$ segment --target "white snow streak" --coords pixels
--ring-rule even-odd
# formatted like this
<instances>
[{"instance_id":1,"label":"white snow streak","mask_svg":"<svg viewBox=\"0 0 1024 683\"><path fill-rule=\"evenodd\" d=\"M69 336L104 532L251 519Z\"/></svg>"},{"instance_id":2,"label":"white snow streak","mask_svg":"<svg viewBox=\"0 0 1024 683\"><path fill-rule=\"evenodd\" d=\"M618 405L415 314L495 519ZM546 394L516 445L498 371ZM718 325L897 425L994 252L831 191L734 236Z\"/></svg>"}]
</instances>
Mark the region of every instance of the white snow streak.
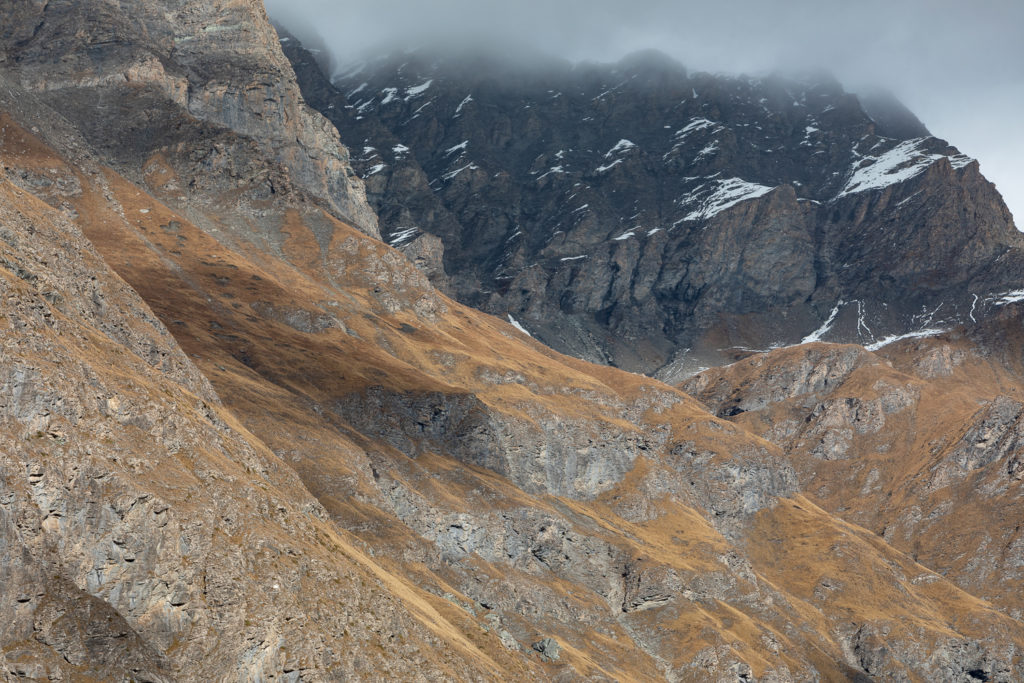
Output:
<instances>
[{"instance_id":1,"label":"white snow streak","mask_svg":"<svg viewBox=\"0 0 1024 683\"><path fill-rule=\"evenodd\" d=\"M844 303L841 299L830 313L826 321L817 329L801 340L800 344L806 344L820 341L823 336L829 331L840 309Z\"/></svg>"},{"instance_id":2,"label":"white snow streak","mask_svg":"<svg viewBox=\"0 0 1024 683\"><path fill-rule=\"evenodd\" d=\"M892 335L884 338L872 344L865 346L868 351L875 351L880 349L895 342L907 339L921 338L938 335L946 331L939 328L929 328L900 335Z\"/></svg>"},{"instance_id":3,"label":"white snow streak","mask_svg":"<svg viewBox=\"0 0 1024 683\"><path fill-rule=\"evenodd\" d=\"M998 306L1001 306L1022 301L1024 301L1024 289L1007 292L993 299L993 303Z\"/></svg>"},{"instance_id":4,"label":"white snow streak","mask_svg":"<svg viewBox=\"0 0 1024 683\"><path fill-rule=\"evenodd\" d=\"M716 181L717 187L709 196L704 199L701 208L687 215L683 220L705 220L741 202L762 196L775 188L747 182L739 178L730 178Z\"/></svg>"},{"instance_id":5,"label":"white snow streak","mask_svg":"<svg viewBox=\"0 0 1024 683\"><path fill-rule=\"evenodd\" d=\"M971 163L972 159L963 155L948 156L940 154L931 154L923 152L920 147L931 138L919 138L902 142L895 147L877 157L866 156L858 162L848 182L836 198L868 190L879 189L908 180L921 173L939 159L946 158L956 168L961 168Z\"/></svg>"},{"instance_id":6,"label":"white snow streak","mask_svg":"<svg viewBox=\"0 0 1024 683\"><path fill-rule=\"evenodd\" d=\"M417 227L405 228L399 227L397 232L394 233L388 243L393 247L395 247L404 242L409 240L416 235L419 230Z\"/></svg>"},{"instance_id":7,"label":"white snow streak","mask_svg":"<svg viewBox=\"0 0 1024 683\"><path fill-rule=\"evenodd\" d=\"M525 327L522 326L511 314L507 314L508 320L511 325L521 332L528 336L533 337L532 336Z\"/></svg>"},{"instance_id":8,"label":"white snow streak","mask_svg":"<svg viewBox=\"0 0 1024 683\"><path fill-rule=\"evenodd\" d=\"M695 118L688 123L688 125L678 131L673 135L676 137L683 137L692 132L710 127L718 126L718 124L705 118Z\"/></svg>"},{"instance_id":9,"label":"white snow streak","mask_svg":"<svg viewBox=\"0 0 1024 683\"><path fill-rule=\"evenodd\" d=\"M443 180L448 181L454 178L458 175L463 171L468 169L471 170L475 170L479 167L472 163L471 163L441 176Z\"/></svg>"},{"instance_id":10,"label":"white snow streak","mask_svg":"<svg viewBox=\"0 0 1024 683\"><path fill-rule=\"evenodd\" d=\"M423 93L431 86L433 81L431 79L420 85L407 88L405 92L405 100L415 97Z\"/></svg>"},{"instance_id":11,"label":"white snow streak","mask_svg":"<svg viewBox=\"0 0 1024 683\"><path fill-rule=\"evenodd\" d=\"M448 156L452 154L457 151L464 151L467 147L470 141L466 140L456 145L449 148L445 151L445 156Z\"/></svg>"},{"instance_id":12,"label":"white snow streak","mask_svg":"<svg viewBox=\"0 0 1024 683\"><path fill-rule=\"evenodd\" d=\"M459 116L464 106L473 100L472 95L467 95L460 103L457 107L455 111L455 116Z\"/></svg>"},{"instance_id":13,"label":"white snow streak","mask_svg":"<svg viewBox=\"0 0 1024 683\"><path fill-rule=\"evenodd\" d=\"M627 139L621 139L603 156L608 159L612 158L615 154L627 151L636 147L636 144Z\"/></svg>"},{"instance_id":14,"label":"white snow streak","mask_svg":"<svg viewBox=\"0 0 1024 683\"><path fill-rule=\"evenodd\" d=\"M617 159L609 164L600 166L595 169L595 172L602 173L606 172L617 165L622 163L623 159Z\"/></svg>"}]
</instances>

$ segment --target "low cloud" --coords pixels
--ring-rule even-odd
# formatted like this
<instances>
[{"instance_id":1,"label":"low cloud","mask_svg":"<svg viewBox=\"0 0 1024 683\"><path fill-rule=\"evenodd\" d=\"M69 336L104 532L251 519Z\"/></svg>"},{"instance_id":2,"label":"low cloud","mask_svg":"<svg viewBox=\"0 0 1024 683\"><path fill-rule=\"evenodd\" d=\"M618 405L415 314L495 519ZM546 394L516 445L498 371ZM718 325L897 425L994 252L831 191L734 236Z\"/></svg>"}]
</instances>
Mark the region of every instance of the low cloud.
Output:
<instances>
[{"instance_id":1,"label":"low cloud","mask_svg":"<svg viewBox=\"0 0 1024 683\"><path fill-rule=\"evenodd\" d=\"M481 44L513 45L521 53L542 52L574 60L613 61L632 51L649 48L661 49L694 70L754 74L780 69L824 68L835 74L850 90L879 85L897 94L933 132L981 160L983 172L999 186L1021 224L1024 220L1024 129L1017 124L1018 112L1024 110L1024 43L1018 36L1024 21L1024 3L1008 0L981 0L972 3L950 0L864 0L854 3L835 0L723 0L717 3L656 0L520 0L516 2L485 0L375 0L266 0L271 17L307 41L319 39L337 62L350 61L367 52L442 45L459 48Z\"/></svg>"}]
</instances>

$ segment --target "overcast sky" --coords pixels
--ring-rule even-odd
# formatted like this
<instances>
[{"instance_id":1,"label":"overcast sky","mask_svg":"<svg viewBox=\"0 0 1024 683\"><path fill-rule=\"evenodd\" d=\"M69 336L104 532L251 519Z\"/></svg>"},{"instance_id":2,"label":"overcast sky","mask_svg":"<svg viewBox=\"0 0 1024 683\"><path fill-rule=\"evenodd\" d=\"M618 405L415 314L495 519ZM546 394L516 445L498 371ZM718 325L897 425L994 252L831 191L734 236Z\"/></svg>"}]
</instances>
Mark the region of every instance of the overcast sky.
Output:
<instances>
[{"instance_id":1,"label":"overcast sky","mask_svg":"<svg viewBox=\"0 0 1024 683\"><path fill-rule=\"evenodd\" d=\"M982 172L997 185L1024 230L1024 51L1024 0L708 0L701 2L675 0L265 0L271 17L300 34L315 29L338 59L345 61L369 49L411 47L440 41L453 44L501 38L574 60L614 61L637 49L657 48L681 60L690 70L756 74L778 69L820 67L830 70L851 90L875 84L893 91L933 132L980 161Z\"/></svg>"}]
</instances>

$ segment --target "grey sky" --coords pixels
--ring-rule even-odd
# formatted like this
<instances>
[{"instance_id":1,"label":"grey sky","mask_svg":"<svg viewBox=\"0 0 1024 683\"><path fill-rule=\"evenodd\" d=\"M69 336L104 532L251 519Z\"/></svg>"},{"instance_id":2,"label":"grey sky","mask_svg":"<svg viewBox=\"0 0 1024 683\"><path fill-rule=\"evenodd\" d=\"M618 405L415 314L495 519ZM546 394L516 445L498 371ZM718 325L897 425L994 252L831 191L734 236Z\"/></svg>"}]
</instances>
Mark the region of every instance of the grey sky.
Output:
<instances>
[{"instance_id":1,"label":"grey sky","mask_svg":"<svg viewBox=\"0 0 1024 683\"><path fill-rule=\"evenodd\" d=\"M653 47L669 53L693 70L734 73L761 73L778 68L822 67L833 72L851 91L866 85L880 85L894 92L933 132L980 160L982 172L997 185L1013 212L1020 229L1024 226L1024 126L1018 122L1024 109L1024 0L706 0L702 2L651 0L265 0L271 16L302 35L302 23L319 33L337 58L344 60L373 48L409 47L441 41L457 44L500 38L574 60L614 61L630 51Z\"/></svg>"}]
</instances>

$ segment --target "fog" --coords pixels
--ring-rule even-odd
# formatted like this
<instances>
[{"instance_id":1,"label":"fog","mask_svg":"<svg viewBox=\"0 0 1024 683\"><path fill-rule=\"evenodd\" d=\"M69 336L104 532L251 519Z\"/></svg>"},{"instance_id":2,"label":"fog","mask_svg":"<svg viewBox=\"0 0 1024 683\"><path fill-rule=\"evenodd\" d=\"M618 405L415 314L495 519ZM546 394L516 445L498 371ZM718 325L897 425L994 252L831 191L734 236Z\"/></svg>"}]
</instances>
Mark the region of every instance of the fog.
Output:
<instances>
[{"instance_id":1,"label":"fog","mask_svg":"<svg viewBox=\"0 0 1024 683\"><path fill-rule=\"evenodd\" d=\"M998 186L1022 229L1024 223L1024 126L1018 122L1024 107L1024 42L1019 35L1024 23L1024 2L1013 0L862 0L858 2L831 0L722 0L697 3L675 0L520 0L516 2L485 0L265 0L271 17L304 39L321 41L340 65L368 52L441 44L459 47L481 43L515 44L524 52L539 51L573 60L614 61L636 49L657 48L675 57L692 70L756 74L777 70L823 68L833 73L850 91L878 85L895 93L933 132L980 161L983 173Z\"/></svg>"}]
</instances>

